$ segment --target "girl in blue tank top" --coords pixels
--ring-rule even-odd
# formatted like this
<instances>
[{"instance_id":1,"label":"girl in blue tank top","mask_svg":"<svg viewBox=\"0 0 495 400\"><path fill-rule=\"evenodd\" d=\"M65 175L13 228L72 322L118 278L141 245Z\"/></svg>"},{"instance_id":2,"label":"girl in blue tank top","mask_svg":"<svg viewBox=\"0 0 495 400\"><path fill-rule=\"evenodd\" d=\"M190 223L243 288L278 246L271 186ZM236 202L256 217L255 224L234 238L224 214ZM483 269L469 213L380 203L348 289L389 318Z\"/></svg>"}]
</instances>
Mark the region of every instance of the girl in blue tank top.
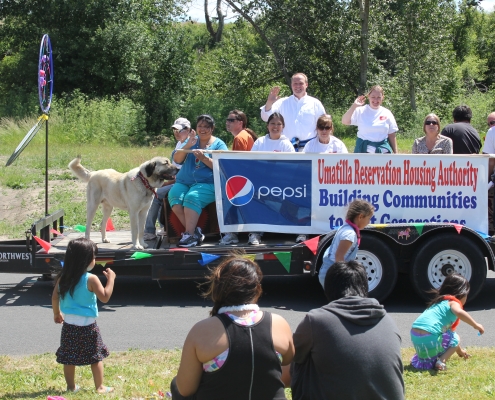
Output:
<instances>
[{"instance_id":1,"label":"girl in blue tank top","mask_svg":"<svg viewBox=\"0 0 495 400\"><path fill-rule=\"evenodd\" d=\"M429 304L429 308L422 313L412 325L411 334L411 340L415 348L416 353L411 360L411 364L418 369L429 369L446 370L446 361L455 353L467 360L471 356L460 345L460 339L455 330L461 320L467 323L483 334L484 330L483 326L475 321L463 308L470 289L470 285L466 278L458 274L452 274L447 276L439 289L433 292L434 298Z\"/></svg>"},{"instance_id":2,"label":"girl in blue tank top","mask_svg":"<svg viewBox=\"0 0 495 400\"><path fill-rule=\"evenodd\" d=\"M57 357L57 362L64 365L64 375L67 385L67 391L76 392L80 389L75 383L75 365L91 365L92 372L97 393L110 393L115 389L103 385L103 365L102 360L110 354L102 341L96 321L98 314L97 299L105 303L109 300L113 291L116 274L108 268L102 272L108 280L105 288L96 275L87 273L95 267L95 260L97 253L97 247L92 241L84 238L79 238L69 241L62 270L58 275L52 295L52 305L55 323L63 323L61 335L61 344L56 353Z\"/></svg>"}]
</instances>

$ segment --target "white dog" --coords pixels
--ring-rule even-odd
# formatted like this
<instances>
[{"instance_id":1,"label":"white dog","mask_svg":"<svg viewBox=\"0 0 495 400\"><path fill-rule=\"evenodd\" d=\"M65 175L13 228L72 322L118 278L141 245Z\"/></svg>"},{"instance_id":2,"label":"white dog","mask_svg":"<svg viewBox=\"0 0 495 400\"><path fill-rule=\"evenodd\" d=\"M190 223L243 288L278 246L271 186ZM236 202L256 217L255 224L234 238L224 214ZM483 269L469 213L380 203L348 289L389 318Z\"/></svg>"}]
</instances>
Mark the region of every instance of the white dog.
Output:
<instances>
[{"instance_id":1,"label":"white dog","mask_svg":"<svg viewBox=\"0 0 495 400\"><path fill-rule=\"evenodd\" d=\"M70 162L69 167L78 178L87 183L87 201L86 238L90 238L91 225L98 207L101 203L103 210L103 219L100 225L103 243L110 243L106 236L106 225L114 206L129 211L131 226L131 232L133 248L140 250L148 246L143 239L145 223L149 207L155 193L154 188L160 188L164 181L173 179L178 170L166 157L155 157L126 173L121 173L111 169L95 171L90 171L81 165L79 156Z\"/></svg>"}]
</instances>

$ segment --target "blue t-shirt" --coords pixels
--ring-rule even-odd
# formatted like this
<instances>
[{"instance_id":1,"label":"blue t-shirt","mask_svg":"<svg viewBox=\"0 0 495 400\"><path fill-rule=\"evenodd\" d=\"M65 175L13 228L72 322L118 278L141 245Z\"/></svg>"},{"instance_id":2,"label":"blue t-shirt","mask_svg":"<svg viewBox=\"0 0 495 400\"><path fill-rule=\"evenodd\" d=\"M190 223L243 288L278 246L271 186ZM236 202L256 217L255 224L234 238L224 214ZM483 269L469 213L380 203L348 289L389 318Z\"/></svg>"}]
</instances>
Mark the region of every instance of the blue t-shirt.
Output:
<instances>
[{"instance_id":1,"label":"blue t-shirt","mask_svg":"<svg viewBox=\"0 0 495 400\"><path fill-rule=\"evenodd\" d=\"M213 176L213 170L199 160L191 153L188 153L182 165L182 167L176 176L176 182L187 185L191 185L197 183L214 183ZM228 150L226 144L221 139L217 138L207 147L207 150ZM199 138L197 143L190 148L190 150L199 149ZM205 156L211 158L211 154L205 154ZM172 154L172 160L173 158L176 150Z\"/></svg>"},{"instance_id":2,"label":"blue t-shirt","mask_svg":"<svg viewBox=\"0 0 495 400\"><path fill-rule=\"evenodd\" d=\"M63 299L60 295L60 308L63 313L96 318L98 316L97 299L96 294L90 291L87 287L88 279L90 275L87 271L80 279L75 288L73 296L71 296L69 291L65 293Z\"/></svg>"},{"instance_id":3,"label":"blue t-shirt","mask_svg":"<svg viewBox=\"0 0 495 400\"><path fill-rule=\"evenodd\" d=\"M457 316L451 310L448 300L445 300L433 305L423 312L413 323L412 328L420 329L435 334L441 334L451 329L452 324L457 320Z\"/></svg>"}]
</instances>

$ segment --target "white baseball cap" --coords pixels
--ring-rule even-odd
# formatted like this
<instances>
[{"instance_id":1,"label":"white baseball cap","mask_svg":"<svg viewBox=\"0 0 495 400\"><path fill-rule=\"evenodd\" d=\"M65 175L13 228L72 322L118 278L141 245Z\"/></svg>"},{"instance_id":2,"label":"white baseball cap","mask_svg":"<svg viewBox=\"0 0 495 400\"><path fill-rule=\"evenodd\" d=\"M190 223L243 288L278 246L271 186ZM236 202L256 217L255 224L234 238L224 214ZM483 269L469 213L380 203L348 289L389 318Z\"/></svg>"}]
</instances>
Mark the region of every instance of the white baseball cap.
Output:
<instances>
[{"instance_id":1,"label":"white baseball cap","mask_svg":"<svg viewBox=\"0 0 495 400\"><path fill-rule=\"evenodd\" d=\"M174 123L171 128L175 128L176 129L181 130L185 128L190 128L191 126L191 125L190 121L185 118L180 117L174 121Z\"/></svg>"}]
</instances>

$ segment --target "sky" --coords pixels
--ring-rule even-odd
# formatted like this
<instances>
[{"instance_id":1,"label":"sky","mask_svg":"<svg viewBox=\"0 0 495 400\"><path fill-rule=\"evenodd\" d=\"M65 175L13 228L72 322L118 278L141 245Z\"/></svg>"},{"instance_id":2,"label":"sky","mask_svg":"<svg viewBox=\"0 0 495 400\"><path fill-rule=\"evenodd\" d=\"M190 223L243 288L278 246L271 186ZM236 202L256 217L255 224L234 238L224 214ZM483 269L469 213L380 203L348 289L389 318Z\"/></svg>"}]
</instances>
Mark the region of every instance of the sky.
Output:
<instances>
[{"instance_id":1,"label":"sky","mask_svg":"<svg viewBox=\"0 0 495 400\"><path fill-rule=\"evenodd\" d=\"M204 13L203 9L204 5L204 0L192 0L189 7L189 12L186 14L192 18L190 19L200 22L204 22ZM482 8L487 11L493 11L495 4L495 0L483 0L481 3ZM209 0L210 16L215 15L216 1L214 0ZM224 6L224 9L227 13L226 22L234 18L234 14L231 10Z\"/></svg>"}]
</instances>

